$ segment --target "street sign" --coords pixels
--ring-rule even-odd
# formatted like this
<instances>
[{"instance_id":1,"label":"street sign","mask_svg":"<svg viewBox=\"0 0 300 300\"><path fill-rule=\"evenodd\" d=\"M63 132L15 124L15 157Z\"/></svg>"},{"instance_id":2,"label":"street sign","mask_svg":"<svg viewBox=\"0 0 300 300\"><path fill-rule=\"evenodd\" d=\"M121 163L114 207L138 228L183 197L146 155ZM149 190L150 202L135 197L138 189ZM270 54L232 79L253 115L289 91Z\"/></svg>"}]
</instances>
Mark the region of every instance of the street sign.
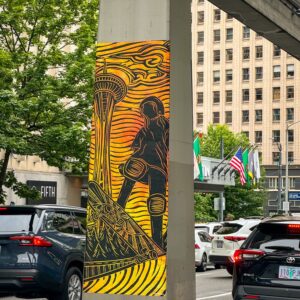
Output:
<instances>
[{"instance_id":1,"label":"street sign","mask_svg":"<svg viewBox=\"0 0 300 300\"><path fill-rule=\"evenodd\" d=\"M220 199L219 197L218 197L216 198L214 198L214 210L217 210L218 212L220 205L219 203ZM222 201L223 199L222 207L224 211L225 209L225 199L223 196Z\"/></svg>"},{"instance_id":2,"label":"street sign","mask_svg":"<svg viewBox=\"0 0 300 300\"><path fill-rule=\"evenodd\" d=\"M294 192L289 192L288 195L288 200L299 201L300 199L300 191L292 191Z\"/></svg>"},{"instance_id":3,"label":"street sign","mask_svg":"<svg viewBox=\"0 0 300 300\"><path fill-rule=\"evenodd\" d=\"M283 203L283 210L288 212L289 210L289 202L285 201Z\"/></svg>"}]
</instances>

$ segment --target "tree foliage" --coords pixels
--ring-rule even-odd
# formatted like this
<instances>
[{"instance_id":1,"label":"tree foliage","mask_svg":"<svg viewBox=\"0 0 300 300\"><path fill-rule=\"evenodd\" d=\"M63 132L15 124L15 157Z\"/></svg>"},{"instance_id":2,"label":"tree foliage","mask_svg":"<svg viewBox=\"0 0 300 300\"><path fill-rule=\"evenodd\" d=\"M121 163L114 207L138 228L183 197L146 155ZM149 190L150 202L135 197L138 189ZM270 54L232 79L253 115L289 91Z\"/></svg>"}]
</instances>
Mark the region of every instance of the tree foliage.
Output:
<instances>
[{"instance_id":1,"label":"tree foliage","mask_svg":"<svg viewBox=\"0 0 300 300\"><path fill-rule=\"evenodd\" d=\"M259 183L248 186L246 185L242 186L239 181L239 177L236 178L236 186L226 186L224 196L226 200L226 207L224 212L224 216L229 215L233 216L235 219L244 217L255 216L261 216L263 213L263 207L267 199L267 194L264 183L264 176L262 176ZM230 153L228 160L232 157L239 146L245 148L250 145L248 138L244 134L234 133L229 129L227 125L209 125L208 128L207 133L203 135L202 142L202 155L207 157L220 158L220 141L222 136L224 143L224 156L226 157ZM216 213L213 209L213 197L219 197L219 194L203 194L195 193L195 217L196 221L211 221L216 219Z\"/></svg>"},{"instance_id":2,"label":"tree foliage","mask_svg":"<svg viewBox=\"0 0 300 300\"><path fill-rule=\"evenodd\" d=\"M4 154L0 167L0 201L4 202L5 195L3 189L3 185L10 187L21 197L27 196L28 190L14 179L13 183L9 178L15 177L13 173L7 174L7 165L9 157L14 154L25 155L37 155L51 166L55 166L61 169L66 168L79 171L86 168L88 153L89 131L87 126L91 113L93 79L98 6L98 0L0 0L0 126L0 146Z\"/></svg>"}]
</instances>

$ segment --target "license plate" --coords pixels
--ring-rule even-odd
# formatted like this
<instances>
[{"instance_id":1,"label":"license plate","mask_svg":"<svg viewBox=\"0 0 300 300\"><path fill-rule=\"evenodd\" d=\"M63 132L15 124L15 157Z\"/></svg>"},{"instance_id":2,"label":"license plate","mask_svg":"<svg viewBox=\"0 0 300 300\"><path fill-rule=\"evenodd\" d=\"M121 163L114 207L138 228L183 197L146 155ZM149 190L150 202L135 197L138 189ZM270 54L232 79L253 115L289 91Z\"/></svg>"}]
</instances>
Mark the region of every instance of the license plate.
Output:
<instances>
[{"instance_id":1,"label":"license plate","mask_svg":"<svg viewBox=\"0 0 300 300\"><path fill-rule=\"evenodd\" d=\"M217 248L222 248L223 246L223 241L216 241L217 243Z\"/></svg>"},{"instance_id":2,"label":"license plate","mask_svg":"<svg viewBox=\"0 0 300 300\"><path fill-rule=\"evenodd\" d=\"M278 277L282 279L299 280L300 280L300 267L284 266L279 266L279 272Z\"/></svg>"}]
</instances>

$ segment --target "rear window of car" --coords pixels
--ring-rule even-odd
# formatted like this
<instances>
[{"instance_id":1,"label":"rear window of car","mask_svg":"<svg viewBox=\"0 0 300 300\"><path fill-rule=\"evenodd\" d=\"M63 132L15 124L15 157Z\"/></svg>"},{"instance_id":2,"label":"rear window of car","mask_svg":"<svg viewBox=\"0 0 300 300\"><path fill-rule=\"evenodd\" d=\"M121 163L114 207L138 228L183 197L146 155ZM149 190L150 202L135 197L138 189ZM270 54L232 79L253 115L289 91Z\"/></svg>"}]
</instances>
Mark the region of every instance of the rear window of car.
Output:
<instances>
[{"instance_id":1,"label":"rear window of car","mask_svg":"<svg viewBox=\"0 0 300 300\"><path fill-rule=\"evenodd\" d=\"M288 224L278 224L267 223L263 224L260 224L250 237L243 247L254 249L258 249L262 250L266 252L285 251L300 251L300 224L295 226Z\"/></svg>"},{"instance_id":2,"label":"rear window of car","mask_svg":"<svg viewBox=\"0 0 300 300\"><path fill-rule=\"evenodd\" d=\"M205 226L195 226L195 229L207 232L208 234L209 232L209 227Z\"/></svg>"},{"instance_id":3,"label":"rear window of car","mask_svg":"<svg viewBox=\"0 0 300 300\"><path fill-rule=\"evenodd\" d=\"M0 234L6 233L27 232L35 232L40 218L41 212L40 210L34 209L11 208L0 208Z\"/></svg>"},{"instance_id":4,"label":"rear window of car","mask_svg":"<svg viewBox=\"0 0 300 300\"><path fill-rule=\"evenodd\" d=\"M223 226L216 231L216 234L222 235L235 233L236 232L242 227L242 225L237 223L224 223Z\"/></svg>"}]
</instances>

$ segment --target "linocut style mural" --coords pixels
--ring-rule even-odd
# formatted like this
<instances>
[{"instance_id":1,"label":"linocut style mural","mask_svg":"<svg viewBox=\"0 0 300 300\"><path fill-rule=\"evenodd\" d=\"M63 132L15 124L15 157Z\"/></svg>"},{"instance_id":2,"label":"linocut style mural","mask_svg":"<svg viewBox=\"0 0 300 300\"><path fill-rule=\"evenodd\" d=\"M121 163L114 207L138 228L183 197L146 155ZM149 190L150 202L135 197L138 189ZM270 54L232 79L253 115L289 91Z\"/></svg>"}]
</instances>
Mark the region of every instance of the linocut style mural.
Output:
<instances>
[{"instance_id":1,"label":"linocut style mural","mask_svg":"<svg viewBox=\"0 0 300 300\"><path fill-rule=\"evenodd\" d=\"M150 41L152 42L116 43L100 43L97 48L97 57L94 104L89 175L89 188L87 241L85 257L84 278L84 291L88 293L99 293L133 295L158 296L164 295L166 290L166 261L168 206L168 169L169 135L169 80L170 54L168 41Z\"/></svg>"}]
</instances>

